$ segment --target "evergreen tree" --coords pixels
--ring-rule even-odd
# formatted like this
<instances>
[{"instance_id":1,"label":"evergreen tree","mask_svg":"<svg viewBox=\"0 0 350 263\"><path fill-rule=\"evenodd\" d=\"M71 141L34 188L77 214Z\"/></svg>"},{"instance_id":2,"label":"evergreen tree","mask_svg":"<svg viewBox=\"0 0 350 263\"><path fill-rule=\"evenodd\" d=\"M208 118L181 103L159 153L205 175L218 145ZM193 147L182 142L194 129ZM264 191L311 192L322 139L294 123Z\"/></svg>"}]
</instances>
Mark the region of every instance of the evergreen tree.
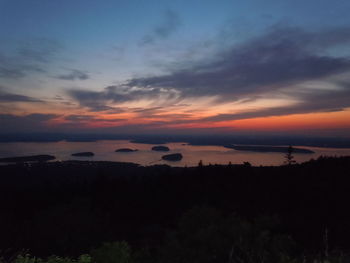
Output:
<instances>
[{"instance_id":1,"label":"evergreen tree","mask_svg":"<svg viewBox=\"0 0 350 263\"><path fill-rule=\"evenodd\" d=\"M297 162L294 160L293 151L294 153L294 148L290 145L287 150L287 152L285 156L285 161L283 162L287 165L291 165Z\"/></svg>"}]
</instances>

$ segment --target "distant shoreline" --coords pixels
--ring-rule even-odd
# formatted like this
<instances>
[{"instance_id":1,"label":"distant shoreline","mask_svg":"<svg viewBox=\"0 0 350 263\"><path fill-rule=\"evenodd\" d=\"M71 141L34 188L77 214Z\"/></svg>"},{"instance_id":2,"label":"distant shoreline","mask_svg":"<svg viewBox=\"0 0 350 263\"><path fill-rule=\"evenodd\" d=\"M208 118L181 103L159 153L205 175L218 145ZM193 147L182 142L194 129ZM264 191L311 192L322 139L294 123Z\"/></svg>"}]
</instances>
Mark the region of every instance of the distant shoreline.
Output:
<instances>
[{"instance_id":1,"label":"distant shoreline","mask_svg":"<svg viewBox=\"0 0 350 263\"><path fill-rule=\"evenodd\" d=\"M243 151L262 152L270 152L287 153L288 151L288 147L286 146L277 146L259 145L227 145L223 147L236 150L239 151ZM307 149L296 147L298 148L293 147L293 152L291 153L302 154L310 154L315 153L314 151Z\"/></svg>"},{"instance_id":2,"label":"distant shoreline","mask_svg":"<svg viewBox=\"0 0 350 263\"><path fill-rule=\"evenodd\" d=\"M195 146L212 146L241 145L253 145L284 146L288 145L309 147L332 148L350 148L350 138L326 137L279 136L233 136L235 135L229 136L220 135L216 136L192 135L157 136L129 135L88 135L50 134L33 134L29 135L25 134L20 135L10 134L0 134L0 143L12 142L23 142L50 143L63 141L72 142L91 142L111 140L126 140L132 143L147 144L160 145L168 143L176 143L180 142Z\"/></svg>"},{"instance_id":3,"label":"distant shoreline","mask_svg":"<svg viewBox=\"0 0 350 263\"><path fill-rule=\"evenodd\" d=\"M152 139L144 138L138 139L118 137L114 138L105 137L89 138L76 138L64 137L47 138L38 136L30 137L14 137L0 136L0 143L56 143L64 141L69 142L86 142L109 141L118 141L123 140L128 141L131 143L159 145L170 143L185 143L194 146L221 146L225 147L228 145L239 145L250 146L254 145L259 146L270 146L275 147L291 145L294 146L329 148L350 149L350 139L324 139L320 138L309 141L306 139L294 139L288 140L287 138L283 139L275 139L269 138L265 139L261 138L257 139L237 138L217 138L213 137L207 138L203 137L195 138L161 138L157 139L151 138Z\"/></svg>"}]
</instances>

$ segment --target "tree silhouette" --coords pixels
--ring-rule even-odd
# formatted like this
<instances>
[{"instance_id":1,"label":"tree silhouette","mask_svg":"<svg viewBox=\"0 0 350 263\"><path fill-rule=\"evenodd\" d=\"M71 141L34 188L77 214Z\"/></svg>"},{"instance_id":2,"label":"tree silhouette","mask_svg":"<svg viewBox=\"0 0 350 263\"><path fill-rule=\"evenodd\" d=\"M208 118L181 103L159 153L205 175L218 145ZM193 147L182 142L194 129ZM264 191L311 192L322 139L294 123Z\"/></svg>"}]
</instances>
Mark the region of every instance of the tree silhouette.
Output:
<instances>
[{"instance_id":1,"label":"tree silhouette","mask_svg":"<svg viewBox=\"0 0 350 263\"><path fill-rule=\"evenodd\" d=\"M203 167L203 163L201 159L198 164L198 167Z\"/></svg>"},{"instance_id":2,"label":"tree silhouette","mask_svg":"<svg viewBox=\"0 0 350 263\"><path fill-rule=\"evenodd\" d=\"M294 153L294 148L290 145L287 150L287 153L285 155L285 159L284 163L287 165L291 165L297 162L294 160L293 151Z\"/></svg>"}]
</instances>

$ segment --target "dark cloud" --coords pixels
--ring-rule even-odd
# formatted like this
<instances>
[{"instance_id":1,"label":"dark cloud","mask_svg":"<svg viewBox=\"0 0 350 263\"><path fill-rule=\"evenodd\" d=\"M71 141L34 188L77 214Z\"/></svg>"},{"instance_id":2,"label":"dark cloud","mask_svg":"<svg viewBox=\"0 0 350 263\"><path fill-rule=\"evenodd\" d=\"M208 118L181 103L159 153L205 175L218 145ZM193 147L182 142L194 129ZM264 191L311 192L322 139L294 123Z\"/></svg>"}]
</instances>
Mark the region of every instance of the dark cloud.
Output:
<instances>
[{"instance_id":1,"label":"dark cloud","mask_svg":"<svg viewBox=\"0 0 350 263\"><path fill-rule=\"evenodd\" d=\"M20 132L29 132L46 131L50 130L46 125L47 122L60 116L53 114L44 114L34 113L36 114L23 115L23 116L8 114L0 114L0 121L1 133Z\"/></svg>"},{"instance_id":2,"label":"dark cloud","mask_svg":"<svg viewBox=\"0 0 350 263\"><path fill-rule=\"evenodd\" d=\"M20 58L31 62L46 63L52 61L57 53L63 48L61 44L57 41L52 39L42 38L36 38L32 39L20 42L17 51Z\"/></svg>"},{"instance_id":3,"label":"dark cloud","mask_svg":"<svg viewBox=\"0 0 350 263\"><path fill-rule=\"evenodd\" d=\"M3 102L44 102L42 101L28 96L15 94L2 92L0 90L0 103Z\"/></svg>"},{"instance_id":4,"label":"dark cloud","mask_svg":"<svg viewBox=\"0 0 350 263\"><path fill-rule=\"evenodd\" d=\"M37 39L30 39L26 41L22 41L21 43L16 43L17 48L15 53L9 53L5 51L0 51L0 78L16 79L24 77L29 73L36 72L42 73L46 72L45 65L53 61L56 55L62 48L61 44L54 40L43 38Z\"/></svg>"},{"instance_id":5,"label":"dark cloud","mask_svg":"<svg viewBox=\"0 0 350 263\"><path fill-rule=\"evenodd\" d=\"M155 88L159 87L177 89L187 96L210 95L224 95L228 100L240 96L266 92L288 85L327 76L348 70L350 70L350 60L346 57L337 57L326 55L326 51L331 48L350 43L350 28L342 29L327 30L320 32L306 32L298 28L277 28L272 29L264 35L255 38L222 52L214 58L209 58L205 61L183 68L178 69L167 75L132 79L126 84L132 86L145 87L149 86Z\"/></svg>"},{"instance_id":6,"label":"dark cloud","mask_svg":"<svg viewBox=\"0 0 350 263\"><path fill-rule=\"evenodd\" d=\"M159 39L165 39L167 38L177 30L181 23L180 16L179 18L178 14L171 10L167 10L164 14L164 16L163 21L152 30L152 32L144 36L140 44L143 45L152 44L158 40Z\"/></svg>"},{"instance_id":7,"label":"dark cloud","mask_svg":"<svg viewBox=\"0 0 350 263\"><path fill-rule=\"evenodd\" d=\"M25 62L19 58L15 57L11 57L3 55L2 55L0 51L0 78L14 79L18 79L24 77L30 72L37 72L41 73L45 72L45 69L39 65L27 62Z\"/></svg>"},{"instance_id":8,"label":"dark cloud","mask_svg":"<svg viewBox=\"0 0 350 263\"><path fill-rule=\"evenodd\" d=\"M176 99L177 95L176 91L169 90L165 90L161 88L154 88L150 87L136 88L134 89L128 86L119 85L121 86L108 86L103 90L99 92L94 91L80 90L73 89L68 91L68 94L73 98L79 102L81 106L88 107L92 111L103 111L116 110L121 109L115 107L107 106L108 103L119 103L134 100L149 98L151 98L158 101Z\"/></svg>"},{"instance_id":9,"label":"dark cloud","mask_svg":"<svg viewBox=\"0 0 350 263\"><path fill-rule=\"evenodd\" d=\"M92 111L97 111L95 112L108 110L111 108L105 105L105 99L100 93L100 92L93 91L79 90L69 90L68 93L71 97L79 102L81 106L88 107Z\"/></svg>"},{"instance_id":10,"label":"dark cloud","mask_svg":"<svg viewBox=\"0 0 350 263\"><path fill-rule=\"evenodd\" d=\"M88 121L93 119L95 117L91 115L67 115L69 116L65 116L65 120L72 121Z\"/></svg>"},{"instance_id":11,"label":"dark cloud","mask_svg":"<svg viewBox=\"0 0 350 263\"><path fill-rule=\"evenodd\" d=\"M8 66L10 65L4 66L3 64L1 65L0 66L0 78L6 78L15 79L20 78L25 76L25 74L22 69L18 68L13 68ZM1 57L0 59L0 64L1 62Z\"/></svg>"},{"instance_id":12,"label":"dark cloud","mask_svg":"<svg viewBox=\"0 0 350 263\"><path fill-rule=\"evenodd\" d=\"M137 108L133 109L133 112L140 113L156 112L161 111L159 110L163 110L166 108L162 107L152 107L150 108Z\"/></svg>"},{"instance_id":13,"label":"dark cloud","mask_svg":"<svg viewBox=\"0 0 350 263\"><path fill-rule=\"evenodd\" d=\"M117 103L148 98L158 102L163 98L163 105L158 103L154 106L163 106L171 104L169 100L176 100L180 102L182 98L209 96L215 96L220 101L233 101L238 100L251 101L274 94L275 98L282 97L287 97L299 102L294 105L277 109L270 109L257 112L251 112L229 115L221 115L214 118L223 119L251 118L255 116L263 116L280 115L318 111L330 111L347 107L350 100L349 88L346 84L327 92L321 89L296 88L303 83L316 80L324 80L323 85L327 85L326 79L341 73L350 71L350 58L338 52L344 47L350 43L350 28L339 28L327 29L316 32L308 32L296 27L288 27L274 26L263 34L220 52L214 57L209 57L200 63L194 62L189 65L179 67L166 75L130 79L122 85L116 86L110 86L99 92L79 90L71 90L70 95L82 105L94 110L103 110L109 102ZM334 86L339 84L327 83Z\"/></svg>"},{"instance_id":14,"label":"dark cloud","mask_svg":"<svg viewBox=\"0 0 350 263\"><path fill-rule=\"evenodd\" d=\"M89 79L89 75L85 72L80 70L74 69L72 69L69 73L56 76L56 78L64 80L85 80Z\"/></svg>"},{"instance_id":15,"label":"dark cloud","mask_svg":"<svg viewBox=\"0 0 350 263\"><path fill-rule=\"evenodd\" d=\"M297 98L299 96L300 101L297 103L292 105L279 107L273 107L265 109L260 109L253 111L248 111L232 114L220 114L213 116L196 120L196 122L210 121L228 121L254 118L276 116L280 116L296 114L300 114L320 112L331 112L342 111L346 108L350 107L350 84L344 84L341 89L336 91L332 90L328 90L320 91L316 94L312 93L308 93L296 94Z\"/></svg>"}]
</instances>

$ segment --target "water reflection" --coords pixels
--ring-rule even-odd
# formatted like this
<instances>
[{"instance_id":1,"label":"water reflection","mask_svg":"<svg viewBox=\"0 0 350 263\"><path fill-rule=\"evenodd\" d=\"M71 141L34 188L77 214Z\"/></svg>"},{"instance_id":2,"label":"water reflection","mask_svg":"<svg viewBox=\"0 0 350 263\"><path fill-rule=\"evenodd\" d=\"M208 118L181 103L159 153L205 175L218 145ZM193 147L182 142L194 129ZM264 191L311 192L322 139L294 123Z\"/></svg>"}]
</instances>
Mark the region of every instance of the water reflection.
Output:
<instances>
[{"instance_id":1,"label":"water reflection","mask_svg":"<svg viewBox=\"0 0 350 263\"><path fill-rule=\"evenodd\" d=\"M104 140L106 141L86 142L70 142L64 141L47 143L47 142L34 143L30 142L6 143L0 143L0 157L7 157L29 155L45 154L54 155L59 160L84 160L107 161L130 162L138 163L142 165L159 164L166 164L176 166L197 166L201 159L204 165L210 164L227 164L230 162L233 164L240 164L244 162L249 162L253 165L279 165L284 162L284 153L263 153L233 150L220 146L194 146L183 143L169 143L164 145L171 149L167 154L172 153L181 153L183 157L182 161L174 162L161 160L161 156L166 153L152 151L153 144L143 144L122 140ZM308 147L300 146L303 148L309 149L315 152L314 154L294 154L296 162L302 162L307 161L313 158L317 158L321 155L334 156L339 156L350 155L350 149L328 148ZM70 155L73 153L80 152L91 151L95 153L95 157L74 157ZM123 152L117 153L115 149L124 148L138 149L140 151L127 153Z\"/></svg>"}]
</instances>

